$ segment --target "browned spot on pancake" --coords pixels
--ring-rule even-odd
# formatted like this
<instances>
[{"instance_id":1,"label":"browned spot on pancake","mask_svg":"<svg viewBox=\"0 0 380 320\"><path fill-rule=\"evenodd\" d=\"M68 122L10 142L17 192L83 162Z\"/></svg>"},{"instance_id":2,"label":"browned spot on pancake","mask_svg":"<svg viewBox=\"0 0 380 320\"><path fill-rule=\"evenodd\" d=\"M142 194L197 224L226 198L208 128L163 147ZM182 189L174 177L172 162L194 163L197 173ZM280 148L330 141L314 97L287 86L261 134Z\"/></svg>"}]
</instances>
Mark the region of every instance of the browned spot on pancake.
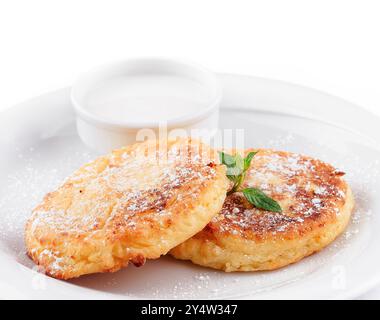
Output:
<instances>
[{"instance_id":1,"label":"browned spot on pancake","mask_svg":"<svg viewBox=\"0 0 380 320\"><path fill-rule=\"evenodd\" d=\"M142 255L139 255L135 256L132 260L131 258L131 262L137 267L140 267L144 265L146 261L145 257Z\"/></svg>"},{"instance_id":2,"label":"browned spot on pancake","mask_svg":"<svg viewBox=\"0 0 380 320\"><path fill-rule=\"evenodd\" d=\"M207 236L220 234L229 234L249 239L262 240L270 238L278 238L291 239L312 229L320 227L335 220L340 208L345 204L346 183L341 179L342 173L330 165L318 160L296 154L278 151L266 150L260 150L252 162L251 166L244 183L244 187L256 187L261 189L268 195L280 203L283 213L274 213L255 208L239 193L235 193L227 197L221 211L198 236L205 232Z\"/></svg>"},{"instance_id":3,"label":"browned spot on pancake","mask_svg":"<svg viewBox=\"0 0 380 320\"><path fill-rule=\"evenodd\" d=\"M211 162L206 165L212 168L216 167L216 164L213 162Z\"/></svg>"},{"instance_id":4,"label":"browned spot on pancake","mask_svg":"<svg viewBox=\"0 0 380 320\"><path fill-rule=\"evenodd\" d=\"M203 186L205 177L211 177L215 174L213 167L207 166L194 162L189 159L187 163L177 167L174 172L163 178L160 186L150 189L139 191L134 191L121 195L124 204L119 209L121 214L114 215L113 220L118 228L121 228L137 224L141 222L151 226L153 228L158 229L155 223L158 215L163 222L163 225L170 226L171 222L169 218L165 219L166 211L175 201L182 201L194 195L188 192L190 190L189 183L197 183L199 187ZM189 203L187 208L191 208L191 203Z\"/></svg>"}]
</instances>

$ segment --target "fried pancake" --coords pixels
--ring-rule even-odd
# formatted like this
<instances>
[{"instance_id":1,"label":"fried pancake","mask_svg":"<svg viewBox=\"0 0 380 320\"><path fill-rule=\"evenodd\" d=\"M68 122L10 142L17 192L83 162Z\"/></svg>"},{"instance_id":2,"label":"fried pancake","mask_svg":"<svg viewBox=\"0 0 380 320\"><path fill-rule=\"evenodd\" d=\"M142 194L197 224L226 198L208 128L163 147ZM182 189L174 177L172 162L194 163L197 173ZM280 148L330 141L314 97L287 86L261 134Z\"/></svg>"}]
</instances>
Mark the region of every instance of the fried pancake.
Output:
<instances>
[{"instance_id":1,"label":"fried pancake","mask_svg":"<svg viewBox=\"0 0 380 320\"><path fill-rule=\"evenodd\" d=\"M46 195L42 203L35 208L26 226L25 242L29 256L51 276L62 279L68 279L91 273L116 271L131 262L138 266L143 265L146 259L155 259L203 229L211 219L221 210L228 187L224 166L215 164L209 160L211 149L200 143L187 139L182 139L175 141L169 141L166 146L163 142L151 141L130 146L117 150L82 167L70 177L55 191Z\"/></svg>"},{"instance_id":2,"label":"fried pancake","mask_svg":"<svg viewBox=\"0 0 380 320\"><path fill-rule=\"evenodd\" d=\"M242 187L258 187L282 206L282 213L269 212L255 208L249 203L241 193L235 193L228 195L221 211L203 230L190 239L170 251L171 255L178 259L189 260L196 264L230 272L235 271L247 271L270 270L282 267L295 262L320 250L333 241L347 227L354 204L353 196L351 190L342 177L344 173L335 170L332 166L321 161L297 154L268 150L260 150L253 160ZM246 150L246 153L255 150Z\"/></svg>"}]
</instances>

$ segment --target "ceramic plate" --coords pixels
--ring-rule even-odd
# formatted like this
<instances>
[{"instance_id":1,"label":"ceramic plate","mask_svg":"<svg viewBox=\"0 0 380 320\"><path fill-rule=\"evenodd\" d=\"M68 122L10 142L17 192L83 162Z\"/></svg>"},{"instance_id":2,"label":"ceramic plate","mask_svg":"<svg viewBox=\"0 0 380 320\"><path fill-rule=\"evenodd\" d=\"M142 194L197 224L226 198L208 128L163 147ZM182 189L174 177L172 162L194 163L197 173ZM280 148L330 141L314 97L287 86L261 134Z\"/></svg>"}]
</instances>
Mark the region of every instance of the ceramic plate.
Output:
<instances>
[{"instance_id":1,"label":"ceramic plate","mask_svg":"<svg viewBox=\"0 0 380 320\"><path fill-rule=\"evenodd\" d=\"M380 216L376 214L380 205L380 186L379 171L380 147L377 141L380 136L380 119L362 109L340 99L309 89L276 81L233 75L220 75L224 88L220 126L227 129L244 129L246 146L275 148L314 156L331 163L347 173L346 178L353 188L357 204L351 223L346 232L323 251L286 268L270 272L246 273L226 273L200 267L168 257L149 262L142 268L128 267L116 273L90 275L66 282L53 279L37 272L33 263L26 257L23 241L24 224L32 209L42 198L45 193L55 188L71 172L96 155L82 144L76 133L73 113L69 98L69 88L50 93L23 103L0 114L0 266L0 298L71 298L98 299L102 298L143 299L178 299L239 298L248 299L271 298L353 298L365 292L380 281L380 252L377 247L380 242Z\"/></svg>"}]
</instances>

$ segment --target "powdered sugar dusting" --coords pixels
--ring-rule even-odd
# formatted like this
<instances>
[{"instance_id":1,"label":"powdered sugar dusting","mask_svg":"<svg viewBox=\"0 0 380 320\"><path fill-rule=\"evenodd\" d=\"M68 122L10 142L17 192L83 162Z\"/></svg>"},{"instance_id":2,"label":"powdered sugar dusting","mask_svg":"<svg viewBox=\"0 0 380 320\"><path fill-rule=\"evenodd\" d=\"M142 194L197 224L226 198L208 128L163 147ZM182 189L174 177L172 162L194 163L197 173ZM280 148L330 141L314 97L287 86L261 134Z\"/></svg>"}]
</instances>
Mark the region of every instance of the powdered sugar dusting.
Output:
<instances>
[{"instance_id":1,"label":"powdered sugar dusting","mask_svg":"<svg viewBox=\"0 0 380 320\"><path fill-rule=\"evenodd\" d=\"M68 174L78 167L81 163L85 163L95 156L93 154L84 150L77 140L66 137L67 144L63 154L59 152L55 154L51 154L52 147L49 141L37 147L29 147L23 150L15 148L13 152L15 159L12 163L12 170L3 174L0 202L0 210L1 214L0 229L0 244L2 249L15 254L18 260L24 264L32 266L25 254L24 243L24 231L26 220L30 217L32 210L48 191L52 190L59 186ZM50 216L51 212L45 212L46 216ZM39 224L36 221L34 228ZM55 144L59 145L59 139ZM49 156L49 162L45 157Z\"/></svg>"},{"instance_id":2,"label":"powdered sugar dusting","mask_svg":"<svg viewBox=\"0 0 380 320\"><path fill-rule=\"evenodd\" d=\"M363 253L368 236L379 228L372 222L377 221L376 209L378 196L379 166L379 153L347 143L337 138L341 148L329 148L329 144L318 145L318 138L309 140L294 133L282 133L277 136L278 131L273 133L273 127L256 127L266 122L260 122L260 114L254 114L254 119L259 119L257 125L253 126L255 141L249 144L255 147L257 139L262 138L262 147L272 147L306 153L332 163L347 174L345 178L351 186L356 199L356 207L351 224L344 235L334 242L320 253L291 266L276 271L270 272L228 274L194 266L190 263L181 262L167 257L154 261L150 261L142 268L131 267L114 274L100 274L73 280L78 289L82 287L92 288L102 293L111 293L132 298L182 299L203 298L232 298L247 294L252 295L263 292L274 293L276 287L282 287L314 274L329 277L332 273L332 266L348 263ZM29 146L15 151L11 161L3 166L0 193L0 240L1 250L6 250L18 261L25 265L34 266L25 256L23 241L24 224L34 206L40 202L45 193L58 187L65 177L81 165L97 156L86 151L78 139L73 128L68 134L41 141L29 151ZM293 183L289 180L289 184L283 184L273 193L281 193L283 188L292 190ZM313 190L313 186L304 185L305 190ZM315 193L319 196L319 190L315 189ZM267 143L272 139L272 144Z\"/></svg>"},{"instance_id":3,"label":"powdered sugar dusting","mask_svg":"<svg viewBox=\"0 0 380 320\"><path fill-rule=\"evenodd\" d=\"M212 232L218 232L229 233L243 237L267 237L273 235L281 236L289 231L301 230L306 220L317 223L327 215L334 219L334 214L338 215L344 203L346 187L341 178L342 174L331 166L320 161L297 154L264 150L260 150L255 157L244 183L244 187L257 187L276 200L281 204L283 212L279 213L267 212L257 209L247 202L242 194L236 193L229 196L226 200L222 210L222 214L214 218L207 228Z\"/></svg>"},{"instance_id":4,"label":"powdered sugar dusting","mask_svg":"<svg viewBox=\"0 0 380 320\"><path fill-rule=\"evenodd\" d=\"M86 233L92 230L97 230L122 215L123 219L119 222L134 229L148 221L161 223L164 216L170 217L171 211L166 209L168 201L176 195L178 189L191 183L191 187L183 189L181 194L182 198L197 196L205 182L214 178L216 173L212 166L208 166L204 159L198 156L194 147L190 157L184 157L174 145L167 154L163 155L161 150L157 150L152 156L138 155L136 150L132 150L130 154L125 155L126 151L115 151L111 156L100 159L80 169L68 178L57 193L53 193L46 198L45 202L34 210L31 230L33 234L39 226L59 232L67 232ZM70 198L71 203L69 207L63 209L56 205L57 201L50 201L50 198L65 196Z\"/></svg>"}]
</instances>

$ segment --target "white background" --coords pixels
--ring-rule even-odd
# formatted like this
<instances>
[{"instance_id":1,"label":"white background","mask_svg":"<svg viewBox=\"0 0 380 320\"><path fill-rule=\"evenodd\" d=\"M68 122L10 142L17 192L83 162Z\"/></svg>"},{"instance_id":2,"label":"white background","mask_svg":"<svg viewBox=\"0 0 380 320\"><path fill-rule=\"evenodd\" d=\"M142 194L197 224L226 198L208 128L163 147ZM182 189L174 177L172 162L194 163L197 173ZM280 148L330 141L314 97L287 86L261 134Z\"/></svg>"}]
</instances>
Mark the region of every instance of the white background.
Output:
<instances>
[{"instance_id":1,"label":"white background","mask_svg":"<svg viewBox=\"0 0 380 320\"><path fill-rule=\"evenodd\" d=\"M218 72L240 73L285 80L322 90L344 98L367 108L380 115L380 0L278 0L252 1L193 0L189 1L173 0L137 0L131 1L102 0L67 0L63 1L47 0L19 0L5 1L1 0L0 8L0 110L37 95L71 84L78 74L99 64L129 57L152 56L162 56L192 60ZM376 290L365 296L369 298L380 298L380 290Z\"/></svg>"}]
</instances>

